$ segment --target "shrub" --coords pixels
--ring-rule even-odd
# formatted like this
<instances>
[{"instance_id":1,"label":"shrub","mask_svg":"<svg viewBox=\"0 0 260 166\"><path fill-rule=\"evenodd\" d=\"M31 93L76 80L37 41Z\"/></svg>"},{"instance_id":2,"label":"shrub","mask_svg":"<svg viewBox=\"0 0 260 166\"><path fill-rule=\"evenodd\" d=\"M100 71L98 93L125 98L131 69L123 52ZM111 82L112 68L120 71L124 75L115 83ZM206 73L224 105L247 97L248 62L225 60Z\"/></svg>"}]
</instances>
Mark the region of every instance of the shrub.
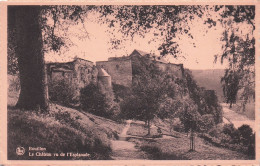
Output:
<instances>
[{"instance_id":1,"label":"shrub","mask_svg":"<svg viewBox=\"0 0 260 166\"><path fill-rule=\"evenodd\" d=\"M104 91L104 89L100 88L96 85L92 83L81 89L80 94L80 102L82 110L92 113L96 115L105 117L109 118L114 119L118 116L120 112L119 105L115 102L114 101L113 92L111 91ZM102 91L103 89L103 93Z\"/></svg>"},{"instance_id":2,"label":"shrub","mask_svg":"<svg viewBox=\"0 0 260 166\"><path fill-rule=\"evenodd\" d=\"M69 82L65 80L53 80L49 85L49 94L50 100L54 101L67 106L76 102L76 97L75 99L76 93L76 89L71 85L73 84L69 84Z\"/></svg>"},{"instance_id":3,"label":"shrub","mask_svg":"<svg viewBox=\"0 0 260 166\"><path fill-rule=\"evenodd\" d=\"M131 93L131 88L123 86L124 85L120 85L118 84L112 83L113 90L115 98L115 101L119 103L120 102L126 99Z\"/></svg>"},{"instance_id":4,"label":"shrub","mask_svg":"<svg viewBox=\"0 0 260 166\"><path fill-rule=\"evenodd\" d=\"M223 128L223 131L222 132L227 135L229 135L232 139L230 143L235 144L239 144L240 142L240 135L239 131L235 128L234 129L234 125L232 124L225 124Z\"/></svg>"},{"instance_id":5,"label":"shrub","mask_svg":"<svg viewBox=\"0 0 260 166\"><path fill-rule=\"evenodd\" d=\"M235 129L233 124L225 124L223 127L222 133L223 132L225 134L232 136L234 132L236 129Z\"/></svg>"},{"instance_id":6,"label":"shrub","mask_svg":"<svg viewBox=\"0 0 260 166\"><path fill-rule=\"evenodd\" d=\"M217 125L215 126L208 131L209 135L213 137L217 137L216 138L221 134L223 129L222 125Z\"/></svg>"},{"instance_id":7,"label":"shrub","mask_svg":"<svg viewBox=\"0 0 260 166\"><path fill-rule=\"evenodd\" d=\"M203 132L205 132L212 128L215 124L214 118L213 115L209 114L206 114L202 116L201 117L198 123L199 127L199 130Z\"/></svg>"},{"instance_id":8,"label":"shrub","mask_svg":"<svg viewBox=\"0 0 260 166\"><path fill-rule=\"evenodd\" d=\"M221 133L218 138L220 139L221 143L225 143L223 144L227 143L230 143L232 140L231 136L227 134Z\"/></svg>"},{"instance_id":9,"label":"shrub","mask_svg":"<svg viewBox=\"0 0 260 166\"><path fill-rule=\"evenodd\" d=\"M179 118L176 118L173 123L172 125L174 130L178 132L185 132L185 128L183 124L181 122Z\"/></svg>"},{"instance_id":10,"label":"shrub","mask_svg":"<svg viewBox=\"0 0 260 166\"><path fill-rule=\"evenodd\" d=\"M140 148L141 150L146 152L152 156L152 158L156 160L161 159L162 155L162 153L160 149L160 148L155 145L142 145Z\"/></svg>"},{"instance_id":11,"label":"shrub","mask_svg":"<svg viewBox=\"0 0 260 166\"><path fill-rule=\"evenodd\" d=\"M242 125L242 126L238 128L238 130L241 136L241 140L244 145L248 145L252 142L253 132L252 128L248 125Z\"/></svg>"},{"instance_id":12,"label":"shrub","mask_svg":"<svg viewBox=\"0 0 260 166\"><path fill-rule=\"evenodd\" d=\"M248 155L255 156L255 132L251 137L251 141L249 145L248 146Z\"/></svg>"}]
</instances>

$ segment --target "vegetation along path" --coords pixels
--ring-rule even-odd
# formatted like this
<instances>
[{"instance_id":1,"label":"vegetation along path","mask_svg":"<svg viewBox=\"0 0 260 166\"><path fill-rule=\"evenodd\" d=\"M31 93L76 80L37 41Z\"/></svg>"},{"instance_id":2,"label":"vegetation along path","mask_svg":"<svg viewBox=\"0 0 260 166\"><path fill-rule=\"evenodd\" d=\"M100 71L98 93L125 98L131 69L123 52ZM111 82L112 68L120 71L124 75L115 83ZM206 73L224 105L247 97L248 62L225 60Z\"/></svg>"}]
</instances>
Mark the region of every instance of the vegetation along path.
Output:
<instances>
[{"instance_id":1,"label":"vegetation along path","mask_svg":"<svg viewBox=\"0 0 260 166\"><path fill-rule=\"evenodd\" d=\"M230 109L229 109L228 105L224 104L221 104L223 108L223 119L224 123L232 123L235 125L233 126L237 128L239 127L243 125L243 124L247 124L248 125L255 131L255 121L253 120L251 120L244 115L238 113Z\"/></svg>"},{"instance_id":2,"label":"vegetation along path","mask_svg":"<svg viewBox=\"0 0 260 166\"><path fill-rule=\"evenodd\" d=\"M128 139L128 135L126 134L128 130L130 127L132 120L127 120L126 123L127 121L126 125L119 136L119 139L117 140L112 140L112 155L111 157L116 160L125 160L142 159L148 159L146 153L136 148L135 143L127 141Z\"/></svg>"}]
</instances>

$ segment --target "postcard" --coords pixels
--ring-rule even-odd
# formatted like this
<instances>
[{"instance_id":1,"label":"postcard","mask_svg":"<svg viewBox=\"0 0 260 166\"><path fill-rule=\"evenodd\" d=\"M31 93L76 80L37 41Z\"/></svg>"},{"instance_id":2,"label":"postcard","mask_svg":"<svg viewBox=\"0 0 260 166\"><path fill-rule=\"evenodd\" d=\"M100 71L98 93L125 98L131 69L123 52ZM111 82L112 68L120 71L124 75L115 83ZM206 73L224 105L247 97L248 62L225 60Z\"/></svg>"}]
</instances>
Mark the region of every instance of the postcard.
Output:
<instances>
[{"instance_id":1,"label":"postcard","mask_svg":"<svg viewBox=\"0 0 260 166\"><path fill-rule=\"evenodd\" d=\"M5 165L200 165L259 165L259 159L259 71L259 5L258 1L147 1L99 1L32 1L4 1L0 2L1 27L1 80L1 123L0 164Z\"/></svg>"}]
</instances>

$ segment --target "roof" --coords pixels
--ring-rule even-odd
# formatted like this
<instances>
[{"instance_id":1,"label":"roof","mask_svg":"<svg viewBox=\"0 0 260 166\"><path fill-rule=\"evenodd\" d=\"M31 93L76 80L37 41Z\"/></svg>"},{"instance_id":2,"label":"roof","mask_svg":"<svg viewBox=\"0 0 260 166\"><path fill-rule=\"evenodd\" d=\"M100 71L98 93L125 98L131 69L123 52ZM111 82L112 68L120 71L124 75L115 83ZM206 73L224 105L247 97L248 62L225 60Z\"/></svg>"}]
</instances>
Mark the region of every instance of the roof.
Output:
<instances>
[{"instance_id":1,"label":"roof","mask_svg":"<svg viewBox=\"0 0 260 166\"><path fill-rule=\"evenodd\" d=\"M77 57L75 57L73 61L79 60L83 60L84 61L93 63L93 62L88 60Z\"/></svg>"},{"instance_id":2,"label":"roof","mask_svg":"<svg viewBox=\"0 0 260 166\"><path fill-rule=\"evenodd\" d=\"M45 61L46 65L59 64L66 64L75 62L77 60L83 60L84 61L93 63L93 62L88 60L76 57L76 58L73 59L73 60L61 62L46 62Z\"/></svg>"},{"instance_id":3,"label":"roof","mask_svg":"<svg viewBox=\"0 0 260 166\"><path fill-rule=\"evenodd\" d=\"M136 52L142 56L145 56L150 55L150 58L154 58L152 59L158 62L165 63L169 63L165 58L157 55L146 52L139 50L135 49L130 55L130 56L134 54Z\"/></svg>"},{"instance_id":4,"label":"roof","mask_svg":"<svg viewBox=\"0 0 260 166\"><path fill-rule=\"evenodd\" d=\"M98 77L109 77L110 76L103 68L99 68L101 69L98 69Z\"/></svg>"},{"instance_id":5,"label":"roof","mask_svg":"<svg viewBox=\"0 0 260 166\"><path fill-rule=\"evenodd\" d=\"M133 54L135 51L139 53L141 56L150 55L150 53L140 50L135 49L131 54Z\"/></svg>"}]
</instances>

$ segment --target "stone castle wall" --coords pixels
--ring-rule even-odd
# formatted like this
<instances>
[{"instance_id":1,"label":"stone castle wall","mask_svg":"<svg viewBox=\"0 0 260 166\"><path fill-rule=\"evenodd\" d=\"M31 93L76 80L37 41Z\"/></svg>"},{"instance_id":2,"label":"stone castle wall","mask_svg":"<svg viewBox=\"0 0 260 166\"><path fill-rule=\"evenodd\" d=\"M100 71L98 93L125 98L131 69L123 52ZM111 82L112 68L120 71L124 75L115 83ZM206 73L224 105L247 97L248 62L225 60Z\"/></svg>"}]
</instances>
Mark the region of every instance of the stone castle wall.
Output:
<instances>
[{"instance_id":1,"label":"stone castle wall","mask_svg":"<svg viewBox=\"0 0 260 166\"><path fill-rule=\"evenodd\" d=\"M92 82L97 82L97 77L98 71L97 69L92 62L81 59L77 59L73 61L65 63L51 63L47 64L47 67L48 81L50 84L55 82L58 81L65 81L70 85L72 86L75 91L75 98L79 97L80 93L80 89L86 86Z\"/></svg>"},{"instance_id":2,"label":"stone castle wall","mask_svg":"<svg viewBox=\"0 0 260 166\"><path fill-rule=\"evenodd\" d=\"M98 61L95 66L92 62L78 58L71 62L65 63L53 63L47 65L48 72L51 80L65 79L79 90L87 85L92 82L97 83L98 68L103 68L111 77L111 82L117 84L122 85L127 87L131 87L133 78L133 69L134 65L139 63L141 57L145 57L149 60L155 62L154 64L158 66L160 70L165 72L178 78L183 78L183 74L184 70L182 64L174 64L160 61L156 60L148 54L142 55L137 51L134 51L130 56L122 57L111 57L106 61Z\"/></svg>"},{"instance_id":3,"label":"stone castle wall","mask_svg":"<svg viewBox=\"0 0 260 166\"><path fill-rule=\"evenodd\" d=\"M167 64L163 64L167 66L166 68L168 68L165 70L169 72L168 73L175 76L179 78L183 78L184 74L184 69L182 64L173 64L169 63Z\"/></svg>"},{"instance_id":4,"label":"stone castle wall","mask_svg":"<svg viewBox=\"0 0 260 166\"><path fill-rule=\"evenodd\" d=\"M132 63L130 59L112 59L114 60L106 61L102 61L96 62L96 66L105 69L110 76L113 83L129 87L132 85Z\"/></svg>"},{"instance_id":5,"label":"stone castle wall","mask_svg":"<svg viewBox=\"0 0 260 166\"><path fill-rule=\"evenodd\" d=\"M108 61L102 61L96 62L97 67L100 67L106 70L111 77L113 83L129 87L132 85L133 75L133 68L135 63L140 60L140 56L139 56L135 54L130 55L132 56L126 57L117 57L109 58ZM161 70L178 78L183 78L183 74L184 70L182 64L176 64L166 63L155 61L154 60L155 63L159 68ZM153 60L148 58L147 60L149 60L153 61Z\"/></svg>"}]
</instances>

